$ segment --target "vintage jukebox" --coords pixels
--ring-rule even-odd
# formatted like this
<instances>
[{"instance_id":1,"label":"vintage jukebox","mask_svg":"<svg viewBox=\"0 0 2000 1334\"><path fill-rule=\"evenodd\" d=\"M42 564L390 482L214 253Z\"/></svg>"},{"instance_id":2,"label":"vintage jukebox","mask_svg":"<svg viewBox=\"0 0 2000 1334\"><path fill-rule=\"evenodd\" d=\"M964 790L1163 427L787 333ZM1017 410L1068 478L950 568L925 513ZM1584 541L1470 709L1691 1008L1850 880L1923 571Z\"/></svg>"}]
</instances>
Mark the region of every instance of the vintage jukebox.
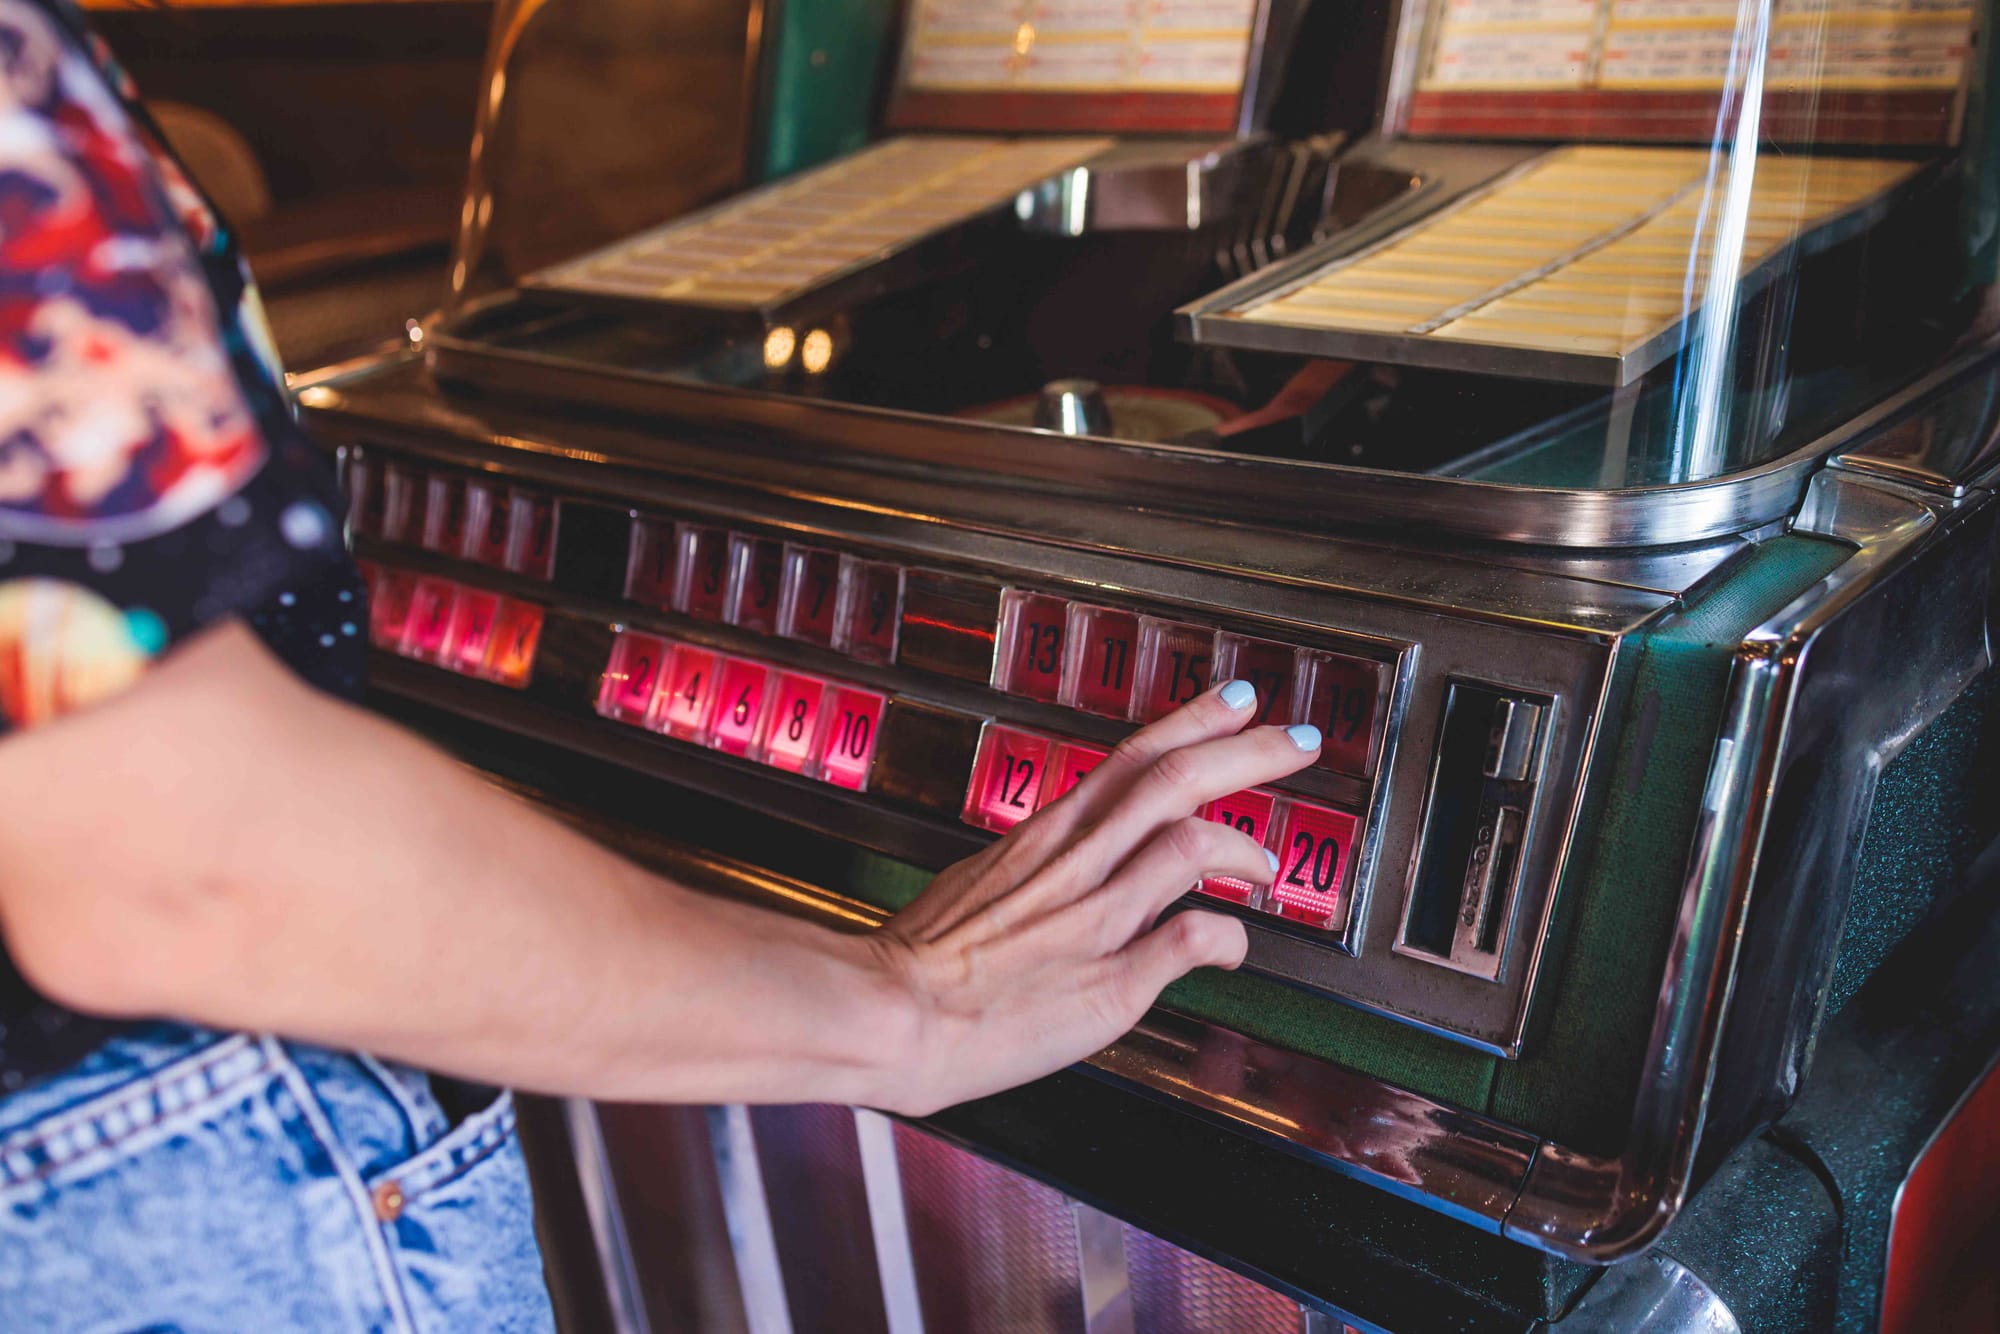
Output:
<instances>
[{"instance_id":1,"label":"vintage jukebox","mask_svg":"<svg viewBox=\"0 0 2000 1334\"><path fill-rule=\"evenodd\" d=\"M1931 0L1409 0L1398 10L1320 0L914 0L908 5L511 0L498 13L449 295L404 349L300 379L306 419L346 470L352 543L371 579L376 704L613 846L702 888L867 931L947 865L1062 793L1124 734L1226 675L1255 682L1263 719L1318 723L1329 740L1317 768L1211 808L1281 858L1274 887L1204 882L1189 899L1243 917L1253 943L1243 970L1184 979L1137 1030L1075 1069L910 1125L854 1109L561 1107L541 1148L551 1261L572 1323L638 1330L1768 1330L1989 1328L2000 1197L2000 860L2000 729L1991 663L2000 622L2000 301L1990 7Z\"/></svg>"}]
</instances>

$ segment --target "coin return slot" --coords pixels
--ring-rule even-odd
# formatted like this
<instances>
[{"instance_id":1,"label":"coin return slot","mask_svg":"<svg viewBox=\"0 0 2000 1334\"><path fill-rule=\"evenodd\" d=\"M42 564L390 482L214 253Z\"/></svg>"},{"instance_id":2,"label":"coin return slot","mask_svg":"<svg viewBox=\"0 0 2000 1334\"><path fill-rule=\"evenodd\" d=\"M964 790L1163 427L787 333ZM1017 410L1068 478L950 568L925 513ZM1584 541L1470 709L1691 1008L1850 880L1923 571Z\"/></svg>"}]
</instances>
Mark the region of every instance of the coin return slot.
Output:
<instances>
[{"instance_id":1,"label":"coin return slot","mask_svg":"<svg viewBox=\"0 0 2000 1334\"><path fill-rule=\"evenodd\" d=\"M1461 682L1450 687L1426 811L1418 864L1406 904L1397 952L1496 982L1503 974L1510 926L1522 873L1524 849L1544 738L1548 704Z\"/></svg>"}]
</instances>

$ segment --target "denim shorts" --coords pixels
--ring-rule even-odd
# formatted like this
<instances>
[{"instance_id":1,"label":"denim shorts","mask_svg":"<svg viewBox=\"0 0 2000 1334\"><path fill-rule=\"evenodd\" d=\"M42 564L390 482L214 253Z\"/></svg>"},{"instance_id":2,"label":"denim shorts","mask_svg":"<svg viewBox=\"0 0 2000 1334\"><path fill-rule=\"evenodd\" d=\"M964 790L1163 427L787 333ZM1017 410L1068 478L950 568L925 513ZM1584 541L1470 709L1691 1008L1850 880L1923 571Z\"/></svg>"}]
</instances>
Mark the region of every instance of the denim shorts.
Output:
<instances>
[{"instance_id":1,"label":"denim shorts","mask_svg":"<svg viewBox=\"0 0 2000 1334\"><path fill-rule=\"evenodd\" d=\"M95 1334L231 1331L551 1331L555 1325L534 1234L531 1195L509 1095L451 1126L422 1075L386 1062L260 1037L157 1024L114 1038L72 1069L0 1101L0 1326L9 1331L90 1331Z\"/></svg>"}]
</instances>

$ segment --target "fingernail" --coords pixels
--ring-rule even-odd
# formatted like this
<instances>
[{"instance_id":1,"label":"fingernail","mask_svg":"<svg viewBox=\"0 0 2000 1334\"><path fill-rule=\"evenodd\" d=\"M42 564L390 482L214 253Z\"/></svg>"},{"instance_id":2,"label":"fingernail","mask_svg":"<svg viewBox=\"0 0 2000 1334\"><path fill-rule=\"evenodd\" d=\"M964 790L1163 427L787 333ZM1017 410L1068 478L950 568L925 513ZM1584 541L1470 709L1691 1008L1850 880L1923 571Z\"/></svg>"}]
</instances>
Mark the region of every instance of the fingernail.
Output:
<instances>
[{"instance_id":1,"label":"fingernail","mask_svg":"<svg viewBox=\"0 0 2000 1334\"><path fill-rule=\"evenodd\" d=\"M1255 703L1256 693L1254 686L1248 680L1230 680L1220 688L1219 697L1226 706L1233 710L1243 710Z\"/></svg>"},{"instance_id":2,"label":"fingernail","mask_svg":"<svg viewBox=\"0 0 2000 1334\"><path fill-rule=\"evenodd\" d=\"M1285 728L1286 733L1296 747L1302 751L1315 751L1321 746L1322 740L1320 729L1310 724L1299 724Z\"/></svg>"},{"instance_id":3,"label":"fingernail","mask_svg":"<svg viewBox=\"0 0 2000 1334\"><path fill-rule=\"evenodd\" d=\"M1266 857L1270 872L1274 879L1279 871L1280 863L1277 855L1268 849L1263 849Z\"/></svg>"}]
</instances>

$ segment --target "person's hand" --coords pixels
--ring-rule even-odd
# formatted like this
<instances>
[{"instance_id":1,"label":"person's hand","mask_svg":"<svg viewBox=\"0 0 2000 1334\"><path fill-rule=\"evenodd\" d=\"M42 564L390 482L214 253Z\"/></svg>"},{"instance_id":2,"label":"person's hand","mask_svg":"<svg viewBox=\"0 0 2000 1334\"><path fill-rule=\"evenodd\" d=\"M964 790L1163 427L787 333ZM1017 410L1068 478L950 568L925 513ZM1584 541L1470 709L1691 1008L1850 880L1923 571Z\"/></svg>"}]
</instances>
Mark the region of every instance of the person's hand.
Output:
<instances>
[{"instance_id":1,"label":"person's hand","mask_svg":"<svg viewBox=\"0 0 2000 1334\"><path fill-rule=\"evenodd\" d=\"M1322 737L1311 725L1249 728L1256 696L1247 681L1220 685L1128 738L1064 798L1035 814L994 845L941 874L923 894L870 938L879 963L906 992L916 1012L912 1050L897 1054L885 1102L891 1110L919 1115L1044 1075L1099 1050L1132 1027L1167 984L1198 966L1236 967L1244 957L1248 939L1239 920L1212 912L1185 910L1158 924L1162 912L1204 876L1221 875L1267 885L1276 877L1277 859L1244 833L1199 815L1209 801L1286 776L1316 760Z\"/></svg>"}]
</instances>

